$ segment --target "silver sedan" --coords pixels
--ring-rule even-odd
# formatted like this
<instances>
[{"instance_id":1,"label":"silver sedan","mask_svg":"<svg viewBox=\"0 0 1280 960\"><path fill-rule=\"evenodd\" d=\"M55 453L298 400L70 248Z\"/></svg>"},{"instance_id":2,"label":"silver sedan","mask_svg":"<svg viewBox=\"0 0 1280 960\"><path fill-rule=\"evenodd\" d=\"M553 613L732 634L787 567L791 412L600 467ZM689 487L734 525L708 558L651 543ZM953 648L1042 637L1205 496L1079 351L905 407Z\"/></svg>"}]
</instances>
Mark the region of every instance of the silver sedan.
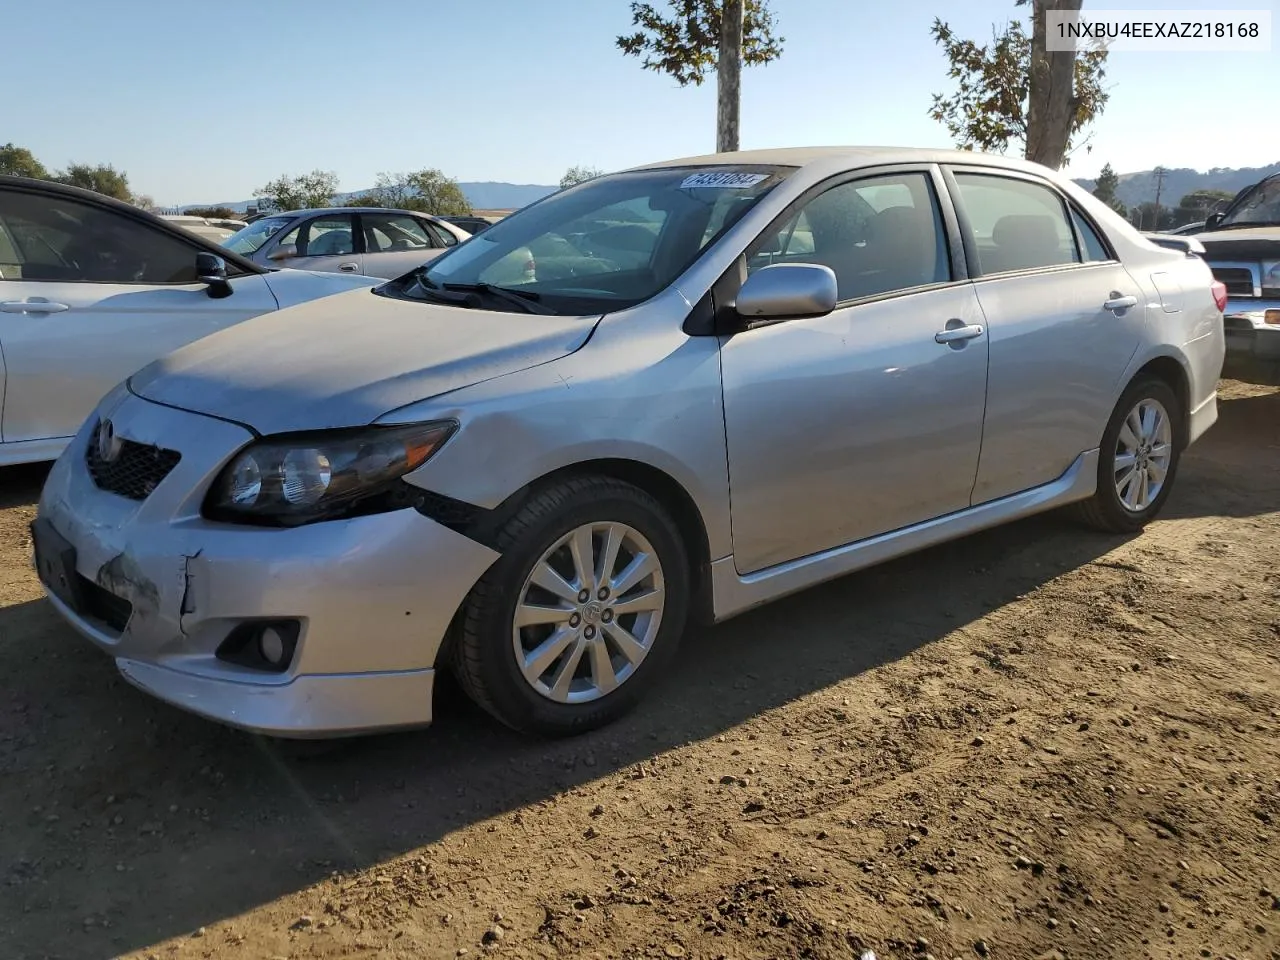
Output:
<instances>
[{"instance_id":1,"label":"silver sedan","mask_svg":"<svg viewBox=\"0 0 1280 960\"><path fill-rule=\"evenodd\" d=\"M1062 505L1102 530L1135 532L1159 513L1173 486L1181 452L1215 422L1225 292L1197 256L1156 246L1064 177L1025 162L968 153L827 147L682 159L601 177L533 204L404 278L242 323L153 363L103 399L49 475L33 531L38 569L54 606L137 686L178 706L242 728L301 738L428 724L436 671L451 668L478 703L512 728L553 735L589 730L620 716L662 676L690 619L718 620L903 553Z\"/></svg>"}]
</instances>

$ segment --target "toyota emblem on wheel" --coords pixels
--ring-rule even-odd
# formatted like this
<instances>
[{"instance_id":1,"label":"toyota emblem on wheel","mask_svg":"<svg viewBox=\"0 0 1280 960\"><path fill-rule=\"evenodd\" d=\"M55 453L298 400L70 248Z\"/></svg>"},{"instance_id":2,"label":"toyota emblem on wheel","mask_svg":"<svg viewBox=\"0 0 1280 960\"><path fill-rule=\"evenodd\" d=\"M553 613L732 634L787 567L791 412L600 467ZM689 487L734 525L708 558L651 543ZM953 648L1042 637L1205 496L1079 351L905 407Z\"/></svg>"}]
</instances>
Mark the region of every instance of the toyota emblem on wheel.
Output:
<instances>
[{"instance_id":1,"label":"toyota emblem on wheel","mask_svg":"<svg viewBox=\"0 0 1280 960\"><path fill-rule=\"evenodd\" d=\"M115 434L113 424L109 418L100 422L97 428L95 438L95 445L98 458L103 462L112 462L117 458L121 450L122 442Z\"/></svg>"}]
</instances>

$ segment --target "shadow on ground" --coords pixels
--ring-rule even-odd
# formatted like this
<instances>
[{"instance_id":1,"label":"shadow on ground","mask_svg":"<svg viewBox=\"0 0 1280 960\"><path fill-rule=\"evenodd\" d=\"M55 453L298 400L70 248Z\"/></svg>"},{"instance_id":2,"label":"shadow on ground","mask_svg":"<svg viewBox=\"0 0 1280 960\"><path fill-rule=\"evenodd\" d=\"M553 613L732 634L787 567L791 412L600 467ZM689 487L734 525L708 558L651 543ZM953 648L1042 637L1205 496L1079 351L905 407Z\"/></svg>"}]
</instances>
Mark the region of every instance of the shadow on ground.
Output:
<instances>
[{"instance_id":1,"label":"shadow on ground","mask_svg":"<svg viewBox=\"0 0 1280 960\"><path fill-rule=\"evenodd\" d=\"M99 957L146 946L245 911L346 868L366 866L432 842L454 830L544 799L684 743L710 737L799 697L905 656L1068 571L1090 563L1125 540L1083 531L1048 515L971 537L815 589L687 638L673 674L635 714L605 731L563 743L534 742L504 730L443 683L431 730L351 741L317 757L230 731L159 704L123 684L108 660L71 635L42 600L0 608L0 838L0 937L9 956ZM1251 515L1279 510L1280 395L1225 402L1220 426L1187 458L1169 511L1172 516ZM5 488L0 503L35 494L39 471ZM42 881L52 871L74 881L56 890ZM1224 494L1223 477L1236 478Z\"/></svg>"}]
</instances>

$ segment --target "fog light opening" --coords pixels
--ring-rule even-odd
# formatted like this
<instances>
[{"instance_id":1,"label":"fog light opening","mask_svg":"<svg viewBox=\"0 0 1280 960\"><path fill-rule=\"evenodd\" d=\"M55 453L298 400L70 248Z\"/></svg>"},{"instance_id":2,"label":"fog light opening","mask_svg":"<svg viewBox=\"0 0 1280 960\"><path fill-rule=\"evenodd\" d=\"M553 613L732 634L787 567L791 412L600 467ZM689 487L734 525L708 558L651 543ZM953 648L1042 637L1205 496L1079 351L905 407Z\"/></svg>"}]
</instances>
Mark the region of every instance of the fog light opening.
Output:
<instances>
[{"instance_id":1,"label":"fog light opening","mask_svg":"<svg viewBox=\"0 0 1280 960\"><path fill-rule=\"evenodd\" d=\"M235 665L265 672L282 673L288 669L294 659L301 625L295 620L278 620L274 621L252 621L238 624L218 647L216 654L218 659Z\"/></svg>"}]
</instances>

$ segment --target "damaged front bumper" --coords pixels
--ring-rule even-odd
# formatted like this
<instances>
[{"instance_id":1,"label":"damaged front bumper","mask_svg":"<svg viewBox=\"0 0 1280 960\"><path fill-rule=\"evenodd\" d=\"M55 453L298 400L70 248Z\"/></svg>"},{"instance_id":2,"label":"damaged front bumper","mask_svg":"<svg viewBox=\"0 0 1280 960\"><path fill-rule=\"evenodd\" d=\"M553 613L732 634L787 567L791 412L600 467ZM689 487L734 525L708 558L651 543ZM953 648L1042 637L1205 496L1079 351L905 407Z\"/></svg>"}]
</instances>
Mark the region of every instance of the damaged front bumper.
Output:
<instances>
[{"instance_id":1,"label":"damaged front bumper","mask_svg":"<svg viewBox=\"0 0 1280 960\"><path fill-rule=\"evenodd\" d=\"M305 737L343 735L430 723L435 657L456 610L474 583L498 556L492 551L408 509L281 530L210 522L200 515L200 504L221 467L254 436L238 425L153 404L120 389L108 396L55 464L42 494L37 521L65 550L71 589L52 589L47 571L41 569L52 604L77 630L115 658L123 676L139 688L180 707L227 724L278 736ZM99 489L86 468L86 449L98 418L110 416L118 438L181 453L180 461L143 501L133 500ZM242 624L285 619L300 623L296 652L285 672L271 673L219 659L217 648Z\"/></svg>"}]
</instances>

